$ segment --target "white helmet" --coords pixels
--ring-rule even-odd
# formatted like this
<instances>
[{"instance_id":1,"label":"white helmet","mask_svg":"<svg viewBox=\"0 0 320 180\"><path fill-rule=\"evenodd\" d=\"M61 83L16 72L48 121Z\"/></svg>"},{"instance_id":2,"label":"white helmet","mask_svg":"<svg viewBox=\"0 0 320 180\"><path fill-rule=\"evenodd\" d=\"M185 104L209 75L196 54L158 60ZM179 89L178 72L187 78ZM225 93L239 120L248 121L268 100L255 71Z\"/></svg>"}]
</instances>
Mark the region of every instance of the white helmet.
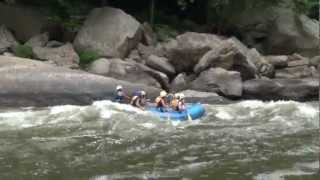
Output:
<instances>
[{"instance_id":1,"label":"white helmet","mask_svg":"<svg viewBox=\"0 0 320 180\"><path fill-rule=\"evenodd\" d=\"M124 88L120 85L119 84L116 88L116 90L122 90Z\"/></svg>"},{"instance_id":2,"label":"white helmet","mask_svg":"<svg viewBox=\"0 0 320 180\"><path fill-rule=\"evenodd\" d=\"M160 92L160 97L164 97L167 96L167 92L163 90L163 91Z\"/></svg>"},{"instance_id":3,"label":"white helmet","mask_svg":"<svg viewBox=\"0 0 320 180\"><path fill-rule=\"evenodd\" d=\"M184 99L185 97L186 96L182 93L180 94L179 95L180 99Z\"/></svg>"},{"instance_id":4,"label":"white helmet","mask_svg":"<svg viewBox=\"0 0 320 180\"><path fill-rule=\"evenodd\" d=\"M146 94L146 92L142 90L141 92L140 90L140 95L143 96L147 95Z\"/></svg>"},{"instance_id":5,"label":"white helmet","mask_svg":"<svg viewBox=\"0 0 320 180\"><path fill-rule=\"evenodd\" d=\"M180 94L179 93L175 93L174 96L177 100L178 99L180 98Z\"/></svg>"}]
</instances>

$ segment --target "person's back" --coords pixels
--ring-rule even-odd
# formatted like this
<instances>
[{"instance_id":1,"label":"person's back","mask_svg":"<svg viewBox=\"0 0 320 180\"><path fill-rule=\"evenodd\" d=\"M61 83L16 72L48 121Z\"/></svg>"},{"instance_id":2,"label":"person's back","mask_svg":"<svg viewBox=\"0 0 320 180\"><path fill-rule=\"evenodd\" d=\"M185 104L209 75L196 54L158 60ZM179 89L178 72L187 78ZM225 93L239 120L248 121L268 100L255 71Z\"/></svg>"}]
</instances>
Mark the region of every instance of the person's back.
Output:
<instances>
[{"instance_id":1,"label":"person's back","mask_svg":"<svg viewBox=\"0 0 320 180\"><path fill-rule=\"evenodd\" d=\"M116 88L116 91L115 102L122 103L124 102L124 96L126 95L124 95L122 86L118 85Z\"/></svg>"},{"instance_id":2,"label":"person's back","mask_svg":"<svg viewBox=\"0 0 320 180\"><path fill-rule=\"evenodd\" d=\"M130 103L133 106L139 108L143 110L144 110L145 103L144 101L146 93L143 91L138 91L140 92L136 92L134 93Z\"/></svg>"},{"instance_id":3,"label":"person's back","mask_svg":"<svg viewBox=\"0 0 320 180\"><path fill-rule=\"evenodd\" d=\"M171 106L173 110L178 111L179 111L179 94L175 94L173 100L171 102Z\"/></svg>"},{"instance_id":4,"label":"person's back","mask_svg":"<svg viewBox=\"0 0 320 180\"><path fill-rule=\"evenodd\" d=\"M165 91L161 91L160 93L160 97L159 95L155 100L156 106L160 111L165 111L165 108L169 108L168 107L166 100L167 93Z\"/></svg>"},{"instance_id":5,"label":"person's back","mask_svg":"<svg viewBox=\"0 0 320 180\"><path fill-rule=\"evenodd\" d=\"M186 110L186 108L184 98L185 98L184 94L180 94L179 96L178 107L178 111L180 111L181 112Z\"/></svg>"}]
</instances>

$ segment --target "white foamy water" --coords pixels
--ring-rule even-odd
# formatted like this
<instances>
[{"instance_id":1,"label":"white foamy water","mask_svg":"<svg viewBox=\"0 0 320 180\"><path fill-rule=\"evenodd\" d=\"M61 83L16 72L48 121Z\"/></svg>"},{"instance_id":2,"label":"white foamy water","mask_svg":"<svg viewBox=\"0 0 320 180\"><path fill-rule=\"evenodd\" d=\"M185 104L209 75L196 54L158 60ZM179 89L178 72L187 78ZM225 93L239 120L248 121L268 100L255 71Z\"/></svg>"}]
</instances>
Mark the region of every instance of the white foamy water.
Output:
<instances>
[{"instance_id":1,"label":"white foamy water","mask_svg":"<svg viewBox=\"0 0 320 180\"><path fill-rule=\"evenodd\" d=\"M128 105L119 104L108 101L98 101L88 106L63 105L37 109L33 108L19 109L0 112L0 173L0 179L128 179L213 179L217 177L224 179L280 179L288 175L292 176L313 175L316 168L307 168L300 164L308 164L315 161L319 150L319 141L316 134L319 128L318 107L317 103L302 103L291 101L266 102L258 101L244 101L226 105L205 105L206 115L199 120L187 122L162 121L157 117L149 112L143 111Z\"/></svg>"}]
</instances>

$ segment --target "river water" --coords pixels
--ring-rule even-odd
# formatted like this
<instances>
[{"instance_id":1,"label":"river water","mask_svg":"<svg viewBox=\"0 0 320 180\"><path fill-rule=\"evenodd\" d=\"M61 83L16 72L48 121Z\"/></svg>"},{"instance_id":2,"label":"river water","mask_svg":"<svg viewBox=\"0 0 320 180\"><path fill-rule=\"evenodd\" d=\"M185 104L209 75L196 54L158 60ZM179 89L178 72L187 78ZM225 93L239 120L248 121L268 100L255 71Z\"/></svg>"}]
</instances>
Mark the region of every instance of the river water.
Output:
<instances>
[{"instance_id":1,"label":"river water","mask_svg":"<svg viewBox=\"0 0 320 180\"><path fill-rule=\"evenodd\" d=\"M300 179L319 180L318 168L319 140L318 103L302 103L291 101L268 102L254 101L243 101L225 105L206 105L206 116L200 120L189 122L179 122L162 121L148 113L137 110L127 105L114 104L108 101L98 101L89 106L57 106L39 109L32 108L8 109L0 111L0 179L9 180L67 180L71 179L84 180L143 179L182 179L187 180L196 179L239 180L296 180Z\"/></svg>"}]
</instances>

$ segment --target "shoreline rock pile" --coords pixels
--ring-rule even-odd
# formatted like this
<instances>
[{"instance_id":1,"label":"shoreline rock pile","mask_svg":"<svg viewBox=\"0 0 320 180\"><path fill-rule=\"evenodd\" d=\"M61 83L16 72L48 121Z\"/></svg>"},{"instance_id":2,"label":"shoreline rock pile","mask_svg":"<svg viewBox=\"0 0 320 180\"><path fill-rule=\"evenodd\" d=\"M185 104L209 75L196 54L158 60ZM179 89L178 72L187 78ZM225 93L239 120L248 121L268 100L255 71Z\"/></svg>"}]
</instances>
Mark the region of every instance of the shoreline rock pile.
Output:
<instances>
[{"instance_id":1,"label":"shoreline rock pile","mask_svg":"<svg viewBox=\"0 0 320 180\"><path fill-rule=\"evenodd\" d=\"M74 96L77 95L87 97L92 100L110 96L116 84L122 84L130 86L131 90L142 88L150 89L153 93L160 89L165 89L173 92L186 90L195 96L197 90L201 95L210 93L232 99L290 100L306 101L318 99L319 77L317 67L320 62L320 56L304 57L298 53L281 55L262 55L256 48L249 48L235 37L226 38L212 34L189 32L184 33L166 42L156 43L155 34L147 23L141 24L131 16L119 9L106 7L93 10L76 36L73 43L62 43L52 40L49 34L45 32L32 37L24 44L31 47L34 60L28 60L28 65L18 63L21 58L7 57L13 55L19 43L9 29L0 23L0 55L0 72L1 76L0 103L5 104L15 104L11 99L6 103L4 99L9 97L15 99L20 98L16 105L30 104L34 105L39 99L39 104L58 104L55 102L45 101L45 92L49 92L62 99L67 97L72 90L67 88L76 88L71 97L77 100L66 100L64 103L84 102ZM90 64L84 69L75 71L70 69L80 69L79 54L84 51L98 52L99 58ZM33 94L32 98L42 97L32 103L20 97L36 91L41 95ZM22 85L26 87L34 87L29 90L21 91ZM50 91L46 87L53 88L57 85L56 92ZM14 66L9 62L14 59ZM304 20L311 26L309 20ZM24 58L21 62L27 62Z\"/></svg>"}]
</instances>

